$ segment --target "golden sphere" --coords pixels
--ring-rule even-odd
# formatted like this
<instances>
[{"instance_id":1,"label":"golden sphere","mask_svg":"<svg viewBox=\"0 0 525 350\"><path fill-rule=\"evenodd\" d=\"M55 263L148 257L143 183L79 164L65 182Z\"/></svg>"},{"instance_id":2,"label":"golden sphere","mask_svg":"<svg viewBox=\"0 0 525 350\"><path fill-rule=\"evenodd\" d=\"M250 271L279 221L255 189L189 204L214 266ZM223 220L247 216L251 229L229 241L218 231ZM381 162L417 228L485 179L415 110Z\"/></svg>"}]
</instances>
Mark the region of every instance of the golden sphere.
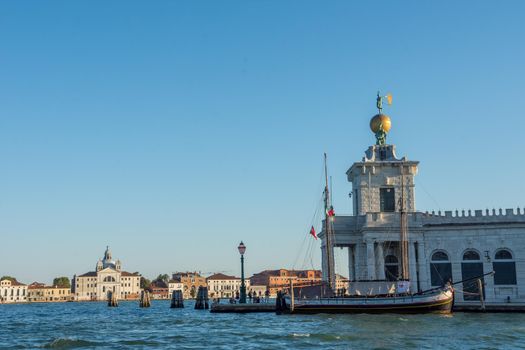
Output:
<instances>
[{"instance_id":1,"label":"golden sphere","mask_svg":"<svg viewBox=\"0 0 525 350\"><path fill-rule=\"evenodd\" d=\"M379 132L381 127L384 132L387 133L390 131L391 127L391 120L387 115L381 114L377 114L371 119L370 124L370 129L375 133Z\"/></svg>"}]
</instances>

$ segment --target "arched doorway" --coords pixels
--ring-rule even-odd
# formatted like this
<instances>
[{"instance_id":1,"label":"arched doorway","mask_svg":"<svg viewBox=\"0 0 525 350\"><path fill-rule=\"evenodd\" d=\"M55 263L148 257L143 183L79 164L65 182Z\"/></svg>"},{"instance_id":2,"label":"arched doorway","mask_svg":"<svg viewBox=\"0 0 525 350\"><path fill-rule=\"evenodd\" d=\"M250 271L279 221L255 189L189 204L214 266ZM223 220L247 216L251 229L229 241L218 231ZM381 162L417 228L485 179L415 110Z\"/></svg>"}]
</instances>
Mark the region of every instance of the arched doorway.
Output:
<instances>
[{"instance_id":1,"label":"arched doorway","mask_svg":"<svg viewBox=\"0 0 525 350\"><path fill-rule=\"evenodd\" d=\"M464 252L461 266L462 274L462 279L465 280L477 277L483 275L483 264L480 255L477 251L473 250L468 250ZM479 289L478 280L474 279L463 283L463 298L465 301L480 300ZM483 288L483 298L485 298L485 291ZM484 279L481 277L482 284L484 283Z\"/></svg>"},{"instance_id":2,"label":"arched doorway","mask_svg":"<svg viewBox=\"0 0 525 350\"><path fill-rule=\"evenodd\" d=\"M392 255L387 255L385 258L385 279L388 281L394 281L398 280L399 274L399 264L398 259L396 256Z\"/></svg>"}]
</instances>

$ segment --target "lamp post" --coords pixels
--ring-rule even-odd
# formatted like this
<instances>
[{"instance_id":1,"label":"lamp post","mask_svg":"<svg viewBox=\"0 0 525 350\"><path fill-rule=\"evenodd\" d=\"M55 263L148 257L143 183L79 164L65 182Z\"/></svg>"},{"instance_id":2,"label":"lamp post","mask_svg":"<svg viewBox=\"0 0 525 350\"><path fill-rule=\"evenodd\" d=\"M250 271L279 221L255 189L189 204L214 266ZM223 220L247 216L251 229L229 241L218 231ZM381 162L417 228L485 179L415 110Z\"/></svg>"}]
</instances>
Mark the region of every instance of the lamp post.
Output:
<instances>
[{"instance_id":1,"label":"lamp post","mask_svg":"<svg viewBox=\"0 0 525 350\"><path fill-rule=\"evenodd\" d=\"M241 277L240 296L239 303L243 303L242 304L246 303L246 290L244 274L244 254L246 250L246 246L244 245L242 241L241 242L238 247L238 250L241 256Z\"/></svg>"}]
</instances>

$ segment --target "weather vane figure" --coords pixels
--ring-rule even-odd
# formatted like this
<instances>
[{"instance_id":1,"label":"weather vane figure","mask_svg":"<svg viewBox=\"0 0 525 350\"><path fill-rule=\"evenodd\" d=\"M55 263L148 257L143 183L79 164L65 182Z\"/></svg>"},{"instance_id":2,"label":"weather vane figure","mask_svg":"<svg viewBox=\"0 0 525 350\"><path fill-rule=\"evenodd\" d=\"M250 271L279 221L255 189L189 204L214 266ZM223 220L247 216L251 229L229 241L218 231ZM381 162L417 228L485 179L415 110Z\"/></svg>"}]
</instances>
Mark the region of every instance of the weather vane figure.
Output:
<instances>
[{"instance_id":1,"label":"weather vane figure","mask_svg":"<svg viewBox=\"0 0 525 350\"><path fill-rule=\"evenodd\" d=\"M387 134L390 130L391 126L391 122L390 118L386 115L382 113L383 105L383 99L386 98L388 105L392 105L392 96L390 93L382 97L378 90L376 101L376 105L378 110L378 114L373 117L370 122L370 128L374 133L376 137L376 145L382 146L386 145L386 138Z\"/></svg>"}]
</instances>

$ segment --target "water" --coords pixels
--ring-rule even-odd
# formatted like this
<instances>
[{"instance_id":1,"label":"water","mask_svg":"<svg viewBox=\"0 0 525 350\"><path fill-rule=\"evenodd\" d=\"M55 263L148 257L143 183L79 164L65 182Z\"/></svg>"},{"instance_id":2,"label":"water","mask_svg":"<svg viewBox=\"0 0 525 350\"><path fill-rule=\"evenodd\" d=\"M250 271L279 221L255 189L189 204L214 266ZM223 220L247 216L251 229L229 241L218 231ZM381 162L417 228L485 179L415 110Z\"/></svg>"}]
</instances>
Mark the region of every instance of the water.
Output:
<instances>
[{"instance_id":1,"label":"water","mask_svg":"<svg viewBox=\"0 0 525 350\"><path fill-rule=\"evenodd\" d=\"M150 309L140 309L137 302L121 302L119 308L108 308L105 303L63 303L12 305L0 305L0 349L48 348L53 349L175 349L199 349L203 348L222 349L477 349L525 349L525 314L491 314L457 313L450 315L289 315L277 316L271 313L249 314L211 314L207 311L194 310L192 302L186 302L185 309L169 309L169 301L154 301Z\"/></svg>"}]
</instances>

